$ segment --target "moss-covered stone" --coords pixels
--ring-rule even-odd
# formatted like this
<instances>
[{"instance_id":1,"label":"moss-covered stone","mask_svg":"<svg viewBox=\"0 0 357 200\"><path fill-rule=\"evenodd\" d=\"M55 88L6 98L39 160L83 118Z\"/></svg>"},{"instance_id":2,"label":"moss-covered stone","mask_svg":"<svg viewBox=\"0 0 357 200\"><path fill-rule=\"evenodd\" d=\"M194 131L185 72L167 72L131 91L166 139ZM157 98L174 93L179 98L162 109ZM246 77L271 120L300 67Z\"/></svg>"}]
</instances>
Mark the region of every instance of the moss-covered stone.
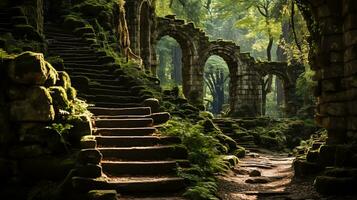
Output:
<instances>
[{"instance_id":1,"label":"moss-covered stone","mask_svg":"<svg viewBox=\"0 0 357 200\"><path fill-rule=\"evenodd\" d=\"M55 69L59 71L63 71L64 69L64 63L63 59L58 56L52 56L45 59L55 68Z\"/></svg>"},{"instance_id":2,"label":"moss-covered stone","mask_svg":"<svg viewBox=\"0 0 357 200\"><path fill-rule=\"evenodd\" d=\"M26 16L13 16L11 19L12 23L15 25L28 25L28 20Z\"/></svg>"},{"instance_id":3,"label":"moss-covered stone","mask_svg":"<svg viewBox=\"0 0 357 200\"><path fill-rule=\"evenodd\" d=\"M69 76L67 72L63 71L58 71L58 82L57 80L56 86L58 86L62 87L66 90L70 88L71 86L70 76Z\"/></svg>"},{"instance_id":4,"label":"moss-covered stone","mask_svg":"<svg viewBox=\"0 0 357 200\"><path fill-rule=\"evenodd\" d=\"M13 82L21 84L36 85L44 85L48 77L48 71L45 60L44 59L43 54L39 53L28 52L24 52L16 57L12 63L10 65L8 72L8 74L10 78Z\"/></svg>"},{"instance_id":5,"label":"moss-covered stone","mask_svg":"<svg viewBox=\"0 0 357 200\"><path fill-rule=\"evenodd\" d=\"M39 33L38 33L36 29L30 25L22 24L18 25L15 25L13 28L13 35L17 38L32 40L42 42L44 41L43 36Z\"/></svg>"},{"instance_id":6,"label":"moss-covered stone","mask_svg":"<svg viewBox=\"0 0 357 200\"><path fill-rule=\"evenodd\" d=\"M55 114L54 109L52 105L52 98L50 94L45 87L32 87L28 89L26 95L26 99L11 102L10 107L10 119L13 121L23 121L42 122L46 122L54 120Z\"/></svg>"},{"instance_id":7,"label":"moss-covered stone","mask_svg":"<svg viewBox=\"0 0 357 200\"><path fill-rule=\"evenodd\" d=\"M57 71L53 67L50 63L46 61L45 64L46 62L47 76L47 80L46 80L44 85L47 87L55 86L58 79L59 78L58 75Z\"/></svg>"},{"instance_id":8,"label":"moss-covered stone","mask_svg":"<svg viewBox=\"0 0 357 200\"><path fill-rule=\"evenodd\" d=\"M83 36L85 34L93 34L95 33L93 28L91 27L79 27L81 28L76 28L74 31L75 34L79 36Z\"/></svg>"},{"instance_id":9,"label":"moss-covered stone","mask_svg":"<svg viewBox=\"0 0 357 200\"><path fill-rule=\"evenodd\" d=\"M73 30L81 27L85 27L86 25L86 23L81 19L77 16L73 15L67 15L64 20L64 23L63 24L65 28L69 30Z\"/></svg>"},{"instance_id":10,"label":"moss-covered stone","mask_svg":"<svg viewBox=\"0 0 357 200\"><path fill-rule=\"evenodd\" d=\"M77 90L73 87L68 87L66 91L67 95L69 101L74 101L77 95Z\"/></svg>"},{"instance_id":11,"label":"moss-covered stone","mask_svg":"<svg viewBox=\"0 0 357 200\"><path fill-rule=\"evenodd\" d=\"M69 109L70 105L70 103L67 97L67 95L66 91L63 87L57 86L53 86L48 89L53 101L53 105L58 109L62 109L65 110Z\"/></svg>"}]
</instances>

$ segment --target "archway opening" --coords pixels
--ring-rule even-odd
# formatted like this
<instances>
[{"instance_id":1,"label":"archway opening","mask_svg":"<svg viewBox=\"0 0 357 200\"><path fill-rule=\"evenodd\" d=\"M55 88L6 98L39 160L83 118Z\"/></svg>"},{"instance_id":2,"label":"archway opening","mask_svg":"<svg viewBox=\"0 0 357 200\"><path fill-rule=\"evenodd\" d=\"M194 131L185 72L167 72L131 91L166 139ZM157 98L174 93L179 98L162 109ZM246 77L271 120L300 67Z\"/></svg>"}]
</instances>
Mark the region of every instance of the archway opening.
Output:
<instances>
[{"instance_id":1,"label":"archway opening","mask_svg":"<svg viewBox=\"0 0 357 200\"><path fill-rule=\"evenodd\" d=\"M165 89L170 89L177 86L182 89L182 68L183 70L182 63L182 50L180 44L173 38L169 36L163 36L158 42L156 46L156 52L158 64L157 71L157 75L161 82L161 86Z\"/></svg>"},{"instance_id":2,"label":"archway opening","mask_svg":"<svg viewBox=\"0 0 357 200\"><path fill-rule=\"evenodd\" d=\"M204 83L205 81L204 90L204 102L207 110L211 112L215 115L224 115L228 113L230 108L229 99L230 77L228 65L226 61L222 57L215 55L211 55L207 60L205 64L204 73Z\"/></svg>"},{"instance_id":3,"label":"archway opening","mask_svg":"<svg viewBox=\"0 0 357 200\"><path fill-rule=\"evenodd\" d=\"M150 14L150 7L148 2L144 1L141 6L140 11L140 31L139 29L140 37L139 35L140 43L140 55L143 60L143 64L144 64L146 70L149 70L151 66L150 67L151 58L150 60L151 54L150 50L151 43L151 39Z\"/></svg>"}]
</instances>

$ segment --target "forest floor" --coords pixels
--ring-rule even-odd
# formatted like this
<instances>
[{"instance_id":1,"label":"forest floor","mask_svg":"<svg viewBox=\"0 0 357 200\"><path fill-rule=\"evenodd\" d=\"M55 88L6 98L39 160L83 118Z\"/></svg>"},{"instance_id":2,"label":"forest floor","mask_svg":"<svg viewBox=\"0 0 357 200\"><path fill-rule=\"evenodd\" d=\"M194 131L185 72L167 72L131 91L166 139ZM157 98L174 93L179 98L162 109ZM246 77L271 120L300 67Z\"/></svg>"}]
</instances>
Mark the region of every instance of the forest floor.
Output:
<instances>
[{"instance_id":1,"label":"forest floor","mask_svg":"<svg viewBox=\"0 0 357 200\"><path fill-rule=\"evenodd\" d=\"M340 197L323 197L316 192L313 186L313 178L305 178L303 179L295 178L292 163L295 157L291 157L284 153L277 153L262 149L252 149L245 158L240 159L240 163L238 165L230 174L218 177L219 183L219 197L223 200L303 200L352 200L357 198L348 196Z\"/></svg>"}]
</instances>

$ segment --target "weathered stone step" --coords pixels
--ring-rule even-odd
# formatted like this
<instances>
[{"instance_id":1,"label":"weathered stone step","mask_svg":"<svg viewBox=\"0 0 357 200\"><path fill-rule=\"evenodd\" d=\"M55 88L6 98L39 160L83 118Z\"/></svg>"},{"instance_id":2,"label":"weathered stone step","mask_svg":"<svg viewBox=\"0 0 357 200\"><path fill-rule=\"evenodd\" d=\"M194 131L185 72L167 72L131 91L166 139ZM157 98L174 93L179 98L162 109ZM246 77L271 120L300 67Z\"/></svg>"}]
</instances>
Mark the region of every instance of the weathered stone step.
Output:
<instances>
[{"instance_id":1,"label":"weathered stone step","mask_svg":"<svg viewBox=\"0 0 357 200\"><path fill-rule=\"evenodd\" d=\"M131 96L132 94L132 92L128 90L128 91L109 90L105 89L99 89L91 88L87 93L91 95L99 94L104 95L109 95L126 96Z\"/></svg>"},{"instance_id":2,"label":"weathered stone step","mask_svg":"<svg viewBox=\"0 0 357 200\"><path fill-rule=\"evenodd\" d=\"M102 70L93 69L77 68L71 68L65 67L65 70L69 73L92 73L103 74L107 74L108 72L109 71L104 69Z\"/></svg>"},{"instance_id":3,"label":"weathered stone step","mask_svg":"<svg viewBox=\"0 0 357 200\"><path fill-rule=\"evenodd\" d=\"M119 86L105 85L101 84L97 83L99 84L93 85L92 84L91 89L101 89L110 90L125 91L130 90L130 87L126 86Z\"/></svg>"},{"instance_id":4,"label":"weathered stone step","mask_svg":"<svg viewBox=\"0 0 357 200\"><path fill-rule=\"evenodd\" d=\"M11 32L11 30L7 28L0 27L0 32L4 32L3 33L7 32Z\"/></svg>"},{"instance_id":5,"label":"weathered stone step","mask_svg":"<svg viewBox=\"0 0 357 200\"><path fill-rule=\"evenodd\" d=\"M95 55L91 54L78 52L62 53L64 52L60 53L52 51L51 50L50 48L49 51L50 55L55 55L59 56L64 59L68 57L78 57L76 56L85 57L92 57Z\"/></svg>"},{"instance_id":6,"label":"weathered stone step","mask_svg":"<svg viewBox=\"0 0 357 200\"><path fill-rule=\"evenodd\" d=\"M105 107L120 108L124 108L139 107L143 105L139 103L121 103L105 102L97 102L91 101L93 102L88 102L93 104L97 107Z\"/></svg>"},{"instance_id":7,"label":"weathered stone step","mask_svg":"<svg viewBox=\"0 0 357 200\"><path fill-rule=\"evenodd\" d=\"M79 94L78 96L83 98L90 102L105 102L103 101L114 103L136 103L140 104L142 101L140 98L132 96L123 96L105 95L89 95Z\"/></svg>"},{"instance_id":8,"label":"weathered stone step","mask_svg":"<svg viewBox=\"0 0 357 200\"><path fill-rule=\"evenodd\" d=\"M70 74L70 75L79 76L83 76L87 77L92 80L94 80L100 78L104 78L108 80L113 80L117 78L117 77L111 74L105 73L101 73L85 72L79 72L75 70L73 70Z\"/></svg>"},{"instance_id":9,"label":"weathered stone step","mask_svg":"<svg viewBox=\"0 0 357 200\"><path fill-rule=\"evenodd\" d=\"M161 193L178 192L182 190L186 187L186 181L182 178L177 177L173 176L167 177L160 177L154 176L152 177L146 176L142 177L123 177L111 178L107 181L104 181L92 179L77 177L72 177L72 182L75 189L83 191L87 191L95 189L116 190L121 194L141 194L145 193L150 194Z\"/></svg>"},{"instance_id":10,"label":"weathered stone step","mask_svg":"<svg viewBox=\"0 0 357 200\"><path fill-rule=\"evenodd\" d=\"M164 160L173 159L187 159L187 151L184 147L178 146L153 146L148 147L131 147L109 148L97 148L103 155L103 160L119 160L140 161Z\"/></svg>"},{"instance_id":11,"label":"weathered stone step","mask_svg":"<svg viewBox=\"0 0 357 200\"><path fill-rule=\"evenodd\" d=\"M177 165L178 167L179 163L175 161L102 161L101 164L103 171L106 175L112 176L129 175L136 175L134 176L143 175L176 175L177 169Z\"/></svg>"},{"instance_id":12,"label":"weathered stone step","mask_svg":"<svg viewBox=\"0 0 357 200\"><path fill-rule=\"evenodd\" d=\"M90 48L86 49L87 48L83 49L82 48L74 49L76 48L70 49L65 48L63 49L57 49L51 48L50 51L60 54L82 54L90 56L95 56L95 52L91 49Z\"/></svg>"},{"instance_id":13,"label":"weathered stone step","mask_svg":"<svg viewBox=\"0 0 357 200\"><path fill-rule=\"evenodd\" d=\"M51 30L47 27L45 25L45 35L50 36L56 38L56 37L69 38L73 37L74 35L61 31L57 30Z\"/></svg>"},{"instance_id":14,"label":"weathered stone step","mask_svg":"<svg viewBox=\"0 0 357 200\"><path fill-rule=\"evenodd\" d=\"M157 129L153 127L137 127L133 128L99 128L95 130L95 134L103 136L148 136L153 134L156 133Z\"/></svg>"},{"instance_id":15,"label":"weathered stone step","mask_svg":"<svg viewBox=\"0 0 357 200\"><path fill-rule=\"evenodd\" d=\"M153 126L153 119L145 118L140 118L136 119L101 119L95 120L95 123L96 127L101 128L114 128L118 127L123 128L145 127L147 127Z\"/></svg>"},{"instance_id":16,"label":"weathered stone step","mask_svg":"<svg viewBox=\"0 0 357 200\"><path fill-rule=\"evenodd\" d=\"M92 56L89 57L87 56L83 57L62 57L65 61L66 62L70 62L68 63L82 61L95 62L95 64L98 60L97 61L96 57Z\"/></svg>"},{"instance_id":17,"label":"weathered stone step","mask_svg":"<svg viewBox=\"0 0 357 200\"><path fill-rule=\"evenodd\" d=\"M91 80L99 83L103 85L112 86L122 86L124 84L123 80L117 79L119 80L112 81L114 80L100 79L91 79Z\"/></svg>"},{"instance_id":18,"label":"weathered stone step","mask_svg":"<svg viewBox=\"0 0 357 200\"><path fill-rule=\"evenodd\" d=\"M151 108L149 107L144 107L126 108L115 108L97 107L90 107L88 108L93 114L98 115L150 115L151 113Z\"/></svg>"},{"instance_id":19,"label":"weathered stone step","mask_svg":"<svg viewBox=\"0 0 357 200\"><path fill-rule=\"evenodd\" d=\"M76 68L96 69L100 70L102 69L106 69L105 66L101 65L89 64L81 64L75 63L65 62L65 65L69 67Z\"/></svg>"},{"instance_id":20,"label":"weathered stone step","mask_svg":"<svg viewBox=\"0 0 357 200\"><path fill-rule=\"evenodd\" d=\"M154 113L150 115L97 115L96 114L95 119L123 119L140 118L150 118L154 120L154 125L157 125L165 123L171 118L171 115L169 113L165 112L157 112L159 113Z\"/></svg>"},{"instance_id":21,"label":"weathered stone step","mask_svg":"<svg viewBox=\"0 0 357 200\"><path fill-rule=\"evenodd\" d=\"M56 36L46 34L46 36L45 34L46 39L52 40L60 42L83 42L83 39L82 38L72 37L74 36L70 37L66 37Z\"/></svg>"},{"instance_id":22,"label":"weathered stone step","mask_svg":"<svg viewBox=\"0 0 357 200\"><path fill-rule=\"evenodd\" d=\"M13 25L11 23L7 23L2 21L1 20L0 18L0 27L7 28L11 27Z\"/></svg>"},{"instance_id":23,"label":"weathered stone step","mask_svg":"<svg viewBox=\"0 0 357 200\"><path fill-rule=\"evenodd\" d=\"M71 41L66 40L62 41L63 40L55 40L54 46L60 46L77 47L87 47L88 45L89 44L84 41L78 38L75 38L75 40L69 40Z\"/></svg>"},{"instance_id":24,"label":"weathered stone step","mask_svg":"<svg viewBox=\"0 0 357 200\"><path fill-rule=\"evenodd\" d=\"M143 146L147 146L164 145L177 144L181 143L181 139L177 137L168 137L148 136L96 136L97 144L100 147L131 147L136 146L134 147Z\"/></svg>"}]
</instances>

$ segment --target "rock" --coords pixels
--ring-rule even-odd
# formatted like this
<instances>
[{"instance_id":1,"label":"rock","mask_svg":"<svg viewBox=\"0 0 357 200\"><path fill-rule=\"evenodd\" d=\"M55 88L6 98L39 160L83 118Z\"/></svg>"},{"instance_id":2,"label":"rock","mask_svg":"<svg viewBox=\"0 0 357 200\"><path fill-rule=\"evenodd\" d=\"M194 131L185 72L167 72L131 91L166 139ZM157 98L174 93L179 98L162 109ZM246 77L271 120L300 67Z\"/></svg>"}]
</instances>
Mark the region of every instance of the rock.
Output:
<instances>
[{"instance_id":1,"label":"rock","mask_svg":"<svg viewBox=\"0 0 357 200\"><path fill-rule=\"evenodd\" d=\"M166 112L161 112L163 113L155 113L151 114L151 116L154 121L154 125L158 125L166 123L171 117L171 115L170 114Z\"/></svg>"},{"instance_id":2,"label":"rock","mask_svg":"<svg viewBox=\"0 0 357 200\"><path fill-rule=\"evenodd\" d=\"M34 122L48 122L54 120L55 114L54 109L52 105L52 100L51 96L47 90L43 87L32 87L28 89L26 95L26 99L11 102L10 107L10 121L18 121L27 122L25 121Z\"/></svg>"},{"instance_id":3,"label":"rock","mask_svg":"<svg viewBox=\"0 0 357 200\"><path fill-rule=\"evenodd\" d=\"M98 63L101 64L115 63L115 59L111 56L102 56L104 57L99 57L98 59Z\"/></svg>"},{"instance_id":4,"label":"rock","mask_svg":"<svg viewBox=\"0 0 357 200\"><path fill-rule=\"evenodd\" d=\"M67 90L70 86L71 88L71 83L70 78L67 72L63 71L58 71L58 80L56 86L58 86L62 87Z\"/></svg>"},{"instance_id":5,"label":"rock","mask_svg":"<svg viewBox=\"0 0 357 200\"><path fill-rule=\"evenodd\" d=\"M39 145L29 145L27 146L21 146L15 147L12 149L11 149L9 153L10 157L18 159L28 158L32 158L40 156L45 154L46 153L44 149Z\"/></svg>"},{"instance_id":6,"label":"rock","mask_svg":"<svg viewBox=\"0 0 357 200\"><path fill-rule=\"evenodd\" d=\"M58 74L54 67L48 62L46 62L47 74L47 79L44 85L47 87L55 86L58 79Z\"/></svg>"},{"instance_id":7,"label":"rock","mask_svg":"<svg viewBox=\"0 0 357 200\"><path fill-rule=\"evenodd\" d=\"M77 160L78 163L83 164L95 164L95 165L100 163L103 156L102 155L97 149L82 149L79 154Z\"/></svg>"},{"instance_id":8,"label":"rock","mask_svg":"<svg viewBox=\"0 0 357 200\"><path fill-rule=\"evenodd\" d=\"M245 181L246 183L253 184L262 184L269 183L271 180L267 177L259 177L257 178L250 178Z\"/></svg>"},{"instance_id":9,"label":"rock","mask_svg":"<svg viewBox=\"0 0 357 200\"><path fill-rule=\"evenodd\" d=\"M324 168L320 165L316 163L307 162L306 160L304 160L298 159L294 161L293 165L296 177L297 176L307 176L316 174L322 171L323 169Z\"/></svg>"},{"instance_id":10,"label":"rock","mask_svg":"<svg viewBox=\"0 0 357 200\"><path fill-rule=\"evenodd\" d=\"M46 64L47 64L44 59L43 54L39 53L28 52L24 52L16 57L12 63L10 65L8 72L8 74L11 80L16 83L30 85L44 85L49 76L50 70Z\"/></svg>"},{"instance_id":11,"label":"rock","mask_svg":"<svg viewBox=\"0 0 357 200\"><path fill-rule=\"evenodd\" d=\"M160 105L159 100L158 100L154 98L151 98L144 100L143 105L151 108L151 112L154 113L156 113L160 111Z\"/></svg>"},{"instance_id":12,"label":"rock","mask_svg":"<svg viewBox=\"0 0 357 200\"><path fill-rule=\"evenodd\" d=\"M15 37L16 38L32 40L40 42L43 42L44 39L43 36L36 31L35 28L30 25L24 24L21 24L13 26L13 30L12 32Z\"/></svg>"},{"instance_id":13,"label":"rock","mask_svg":"<svg viewBox=\"0 0 357 200\"><path fill-rule=\"evenodd\" d=\"M83 92L84 92L88 91L89 87L89 84L90 80L85 76L71 76L71 81L72 85L76 87L79 90Z\"/></svg>"},{"instance_id":14,"label":"rock","mask_svg":"<svg viewBox=\"0 0 357 200\"><path fill-rule=\"evenodd\" d=\"M223 160L229 163L231 169L232 168L233 168L238 165L239 161L239 160L236 156L232 155L228 155L224 156Z\"/></svg>"},{"instance_id":15,"label":"rock","mask_svg":"<svg viewBox=\"0 0 357 200\"><path fill-rule=\"evenodd\" d=\"M306 160L309 162L317 163L319 159L319 152L315 150L309 150L306 156Z\"/></svg>"},{"instance_id":16,"label":"rock","mask_svg":"<svg viewBox=\"0 0 357 200\"><path fill-rule=\"evenodd\" d=\"M242 147L237 147L239 148L234 151L234 156L235 154L238 158L242 158L245 157L246 153L246 150Z\"/></svg>"},{"instance_id":17,"label":"rock","mask_svg":"<svg viewBox=\"0 0 357 200\"><path fill-rule=\"evenodd\" d=\"M252 177L257 177L261 176L261 172L258 170L253 170L249 172L249 176Z\"/></svg>"},{"instance_id":18,"label":"rock","mask_svg":"<svg viewBox=\"0 0 357 200\"><path fill-rule=\"evenodd\" d=\"M72 184L74 189L84 192L89 192L87 191L94 190L100 188L108 188L108 186L109 186L107 182L103 180L94 179L90 178L78 177L76 176L72 178Z\"/></svg>"},{"instance_id":19,"label":"rock","mask_svg":"<svg viewBox=\"0 0 357 200\"><path fill-rule=\"evenodd\" d=\"M71 143L76 145L80 145L80 140L81 140L83 136L90 135L91 135L93 130L92 125L92 123L90 117L84 115L82 116L75 116L71 118L73 119L68 120L68 123L74 126L69 130L69 135L70 137L68 138Z\"/></svg>"},{"instance_id":20,"label":"rock","mask_svg":"<svg viewBox=\"0 0 357 200\"><path fill-rule=\"evenodd\" d=\"M70 101L74 101L76 99L77 95L77 90L73 87L69 87L66 91L68 100Z\"/></svg>"},{"instance_id":21,"label":"rock","mask_svg":"<svg viewBox=\"0 0 357 200\"><path fill-rule=\"evenodd\" d=\"M70 103L67 97L67 95L66 91L63 87L57 86L53 86L48 89L53 101L53 105L58 109L67 110L70 108Z\"/></svg>"},{"instance_id":22,"label":"rock","mask_svg":"<svg viewBox=\"0 0 357 200\"><path fill-rule=\"evenodd\" d=\"M81 177L92 178L97 178L102 176L102 167L100 165L88 164L86 165L84 165L77 167L77 175Z\"/></svg>"},{"instance_id":23,"label":"rock","mask_svg":"<svg viewBox=\"0 0 357 200\"><path fill-rule=\"evenodd\" d=\"M319 154L319 163L323 166L330 166L334 165L335 162L336 146L330 145L323 145L320 147Z\"/></svg>"},{"instance_id":24,"label":"rock","mask_svg":"<svg viewBox=\"0 0 357 200\"><path fill-rule=\"evenodd\" d=\"M353 194L357 193L356 186L357 182L357 178L347 177L341 177L337 178L337 177L322 176L318 176L315 180L314 185L317 191L322 194L328 195L345 194L343 195L349 194Z\"/></svg>"},{"instance_id":25,"label":"rock","mask_svg":"<svg viewBox=\"0 0 357 200\"><path fill-rule=\"evenodd\" d=\"M117 200L117 198L118 194L117 194L116 190L92 190L88 192L88 200Z\"/></svg>"}]
</instances>

